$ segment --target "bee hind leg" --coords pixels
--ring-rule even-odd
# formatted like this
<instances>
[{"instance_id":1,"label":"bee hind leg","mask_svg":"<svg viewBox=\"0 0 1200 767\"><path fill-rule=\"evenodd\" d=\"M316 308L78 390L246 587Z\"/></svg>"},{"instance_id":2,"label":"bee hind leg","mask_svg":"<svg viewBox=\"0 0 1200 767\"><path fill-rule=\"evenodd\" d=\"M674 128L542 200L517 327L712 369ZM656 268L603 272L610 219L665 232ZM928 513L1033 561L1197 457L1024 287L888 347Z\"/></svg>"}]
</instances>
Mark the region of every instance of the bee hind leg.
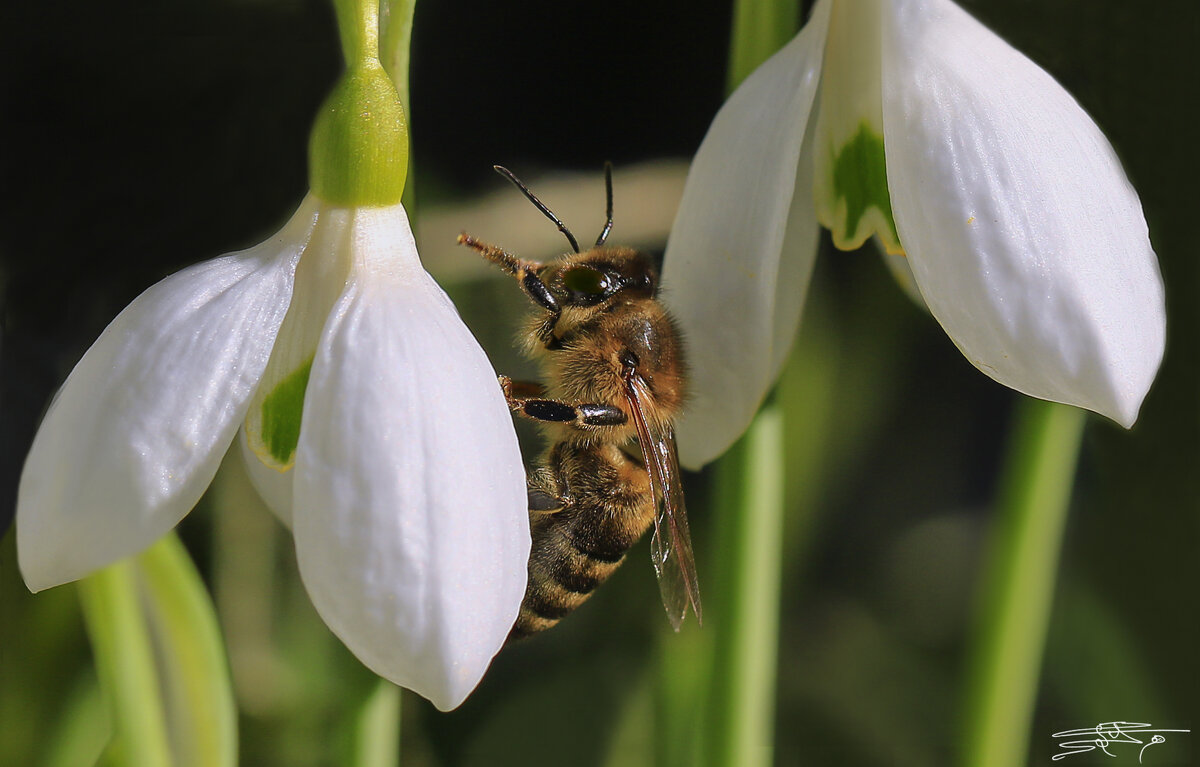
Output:
<instances>
[{"instance_id":1,"label":"bee hind leg","mask_svg":"<svg viewBox=\"0 0 1200 767\"><path fill-rule=\"evenodd\" d=\"M525 400L544 397L546 390L545 386L541 383L529 381L516 381L507 376L499 375L498 379L506 399L511 409L518 411Z\"/></svg>"},{"instance_id":2,"label":"bee hind leg","mask_svg":"<svg viewBox=\"0 0 1200 767\"><path fill-rule=\"evenodd\" d=\"M506 376L499 376L499 381L510 409L528 418L542 422L573 423L578 426L598 427L624 425L627 421L626 413L617 406L593 403L573 404L559 400L543 398L545 387L535 382L514 381Z\"/></svg>"}]
</instances>

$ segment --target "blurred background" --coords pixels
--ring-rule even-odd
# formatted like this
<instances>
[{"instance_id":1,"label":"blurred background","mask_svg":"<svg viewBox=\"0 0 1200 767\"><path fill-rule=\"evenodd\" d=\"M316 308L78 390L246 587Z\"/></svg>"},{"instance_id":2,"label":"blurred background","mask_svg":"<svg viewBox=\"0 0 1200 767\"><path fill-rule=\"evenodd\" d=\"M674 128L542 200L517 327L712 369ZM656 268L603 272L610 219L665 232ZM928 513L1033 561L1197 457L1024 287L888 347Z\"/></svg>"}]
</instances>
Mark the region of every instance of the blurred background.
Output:
<instances>
[{"instance_id":1,"label":"blurred background","mask_svg":"<svg viewBox=\"0 0 1200 767\"><path fill-rule=\"evenodd\" d=\"M3 328L0 438L0 764L70 764L61 744L104 740L104 728L90 652L72 585L30 596L17 573L11 518L21 464L47 399L107 323L146 286L190 263L256 243L283 223L306 190L306 145L311 119L342 66L330 5L325 0L149 3L118 0L104 4L7 3L0 12L0 115L7 138L0 153L0 284ZM775 394L785 413L788 476L774 749L776 764L951 765L964 695L964 664L978 574L1016 394L971 368L933 320L905 298L873 250L837 253L824 242L799 341ZM961 4L1062 82L1108 134L1141 196L1167 288L1168 354L1136 426L1128 432L1097 416L1089 419L1068 526L1031 739L1030 764L1051 764L1051 733L1118 719L1200 730L1200 556L1200 381L1195 244L1200 88L1193 43L1200 37L1200 7L1190 1L966 0ZM585 240L603 225L603 161L615 163L616 223L609 241L661 253L691 156L723 99L731 4L711 1L573 3L465 1L418 3L412 49L412 124L418 239L427 267L450 292L500 372L528 376L511 343L527 300L452 240L462 229L533 259L564 251L558 232L490 169L497 162L514 170ZM657 714L663 698L693 670L700 628L669 632L643 540L608 585L557 629L501 653L473 697L449 715L406 693L401 740L405 765L629 765L670 763L685 738ZM237 461L231 461L180 531L214 595L238 694L243 765L343 765L351 713L373 688L374 679L321 624L299 583L289 534L256 502ZM685 477L701 581L713 553L711 471ZM1146 753L1147 764L1188 764L1200 759L1196 732ZM538 436L524 429L526 456L537 454Z\"/></svg>"}]
</instances>

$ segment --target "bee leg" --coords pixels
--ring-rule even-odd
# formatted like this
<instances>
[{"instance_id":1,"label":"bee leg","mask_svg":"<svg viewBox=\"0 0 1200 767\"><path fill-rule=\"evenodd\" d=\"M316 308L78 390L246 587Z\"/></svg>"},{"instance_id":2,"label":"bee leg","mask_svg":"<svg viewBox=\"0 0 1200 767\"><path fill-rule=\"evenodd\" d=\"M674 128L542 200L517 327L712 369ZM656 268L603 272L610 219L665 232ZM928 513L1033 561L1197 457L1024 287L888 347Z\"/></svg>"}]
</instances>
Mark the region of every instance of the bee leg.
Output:
<instances>
[{"instance_id":1,"label":"bee leg","mask_svg":"<svg viewBox=\"0 0 1200 767\"><path fill-rule=\"evenodd\" d=\"M568 493L560 485L557 479L547 467L539 467L530 474L527 490L528 508L531 514L552 514L557 513L571 506L573 502Z\"/></svg>"},{"instance_id":2,"label":"bee leg","mask_svg":"<svg viewBox=\"0 0 1200 767\"><path fill-rule=\"evenodd\" d=\"M506 376L499 376L499 380L510 409L534 420L545 422L573 422L578 426L617 426L626 423L627 419L626 413L616 406L590 403L576 404L541 397L545 392L545 388L539 383L514 381Z\"/></svg>"},{"instance_id":3,"label":"bee leg","mask_svg":"<svg viewBox=\"0 0 1200 767\"><path fill-rule=\"evenodd\" d=\"M461 233L457 238L457 242L476 250L487 260L499 266L518 281L525 293L542 308L555 313L555 321L561 308L557 300L537 274L543 267L542 263L525 260L498 247L480 241L465 233Z\"/></svg>"},{"instance_id":4,"label":"bee leg","mask_svg":"<svg viewBox=\"0 0 1200 767\"><path fill-rule=\"evenodd\" d=\"M595 403L573 404L557 400L545 399L529 399L521 402L521 407L517 412L536 421L549 422L572 423L578 426L589 426L593 427L616 426L626 423L628 417L619 407Z\"/></svg>"},{"instance_id":5,"label":"bee leg","mask_svg":"<svg viewBox=\"0 0 1200 767\"><path fill-rule=\"evenodd\" d=\"M498 379L506 399L511 409L516 410L520 409L522 401L542 397L545 393L545 387L541 383L526 381L515 381L508 376L500 375Z\"/></svg>"}]
</instances>

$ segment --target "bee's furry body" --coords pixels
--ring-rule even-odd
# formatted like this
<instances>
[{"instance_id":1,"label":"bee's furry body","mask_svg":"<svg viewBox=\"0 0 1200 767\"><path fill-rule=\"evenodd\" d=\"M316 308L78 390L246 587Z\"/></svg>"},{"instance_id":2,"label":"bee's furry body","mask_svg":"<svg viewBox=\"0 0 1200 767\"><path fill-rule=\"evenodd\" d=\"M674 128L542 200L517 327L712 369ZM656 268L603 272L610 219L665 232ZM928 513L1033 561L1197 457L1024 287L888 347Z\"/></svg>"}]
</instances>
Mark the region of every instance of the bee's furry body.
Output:
<instances>
[{"instance_id":1,"label":"bee's furry body","mask_svg":"<svg viewBox=\"0 0 1200 767\"><path fill-rule=\"evenodd\" d=\"M612 574L628 550L653 523L655 509L651 481L634 442L636 430L625 392L622 356L629 351L636 355L639 373L647 380L653 396L645 416L656 423L669 423L683 402L685 379L681 349L674 324L656 298L657 277L648 256L628 248L599 248L545 267L560 272L579 264L617 265L619 271L648 278L649 289L629 290L598 306L577 308L560 316L549 339L538 339L547 317L536 315L524 334L525 350L540 363L547 397L568 402L601 403L618 407L627 415L623 425L590 427L569 423L550 423L543 425L552 443L529 478L531 496L565 499L568 504L558 510L530 509L530 522L533 541L529 566L529 583L513 635L522 637L548 628L585 601L594 589ZM553 286L555 273L543 276Z\"/></svg>"},{"instance_id":2,"label":"bee's furry body","mask_svg":"<svg viewBox=\"0 0 1200 767\"><path fill-rule=\"evenodd\" d=\"M682 345L675 325L657 299L658 275L649 256L630 248L602 246L612 223L611 176L606 172L609 222L593 248L582 253L566 227L509 172L498 166L564 233L577 252L546 264L528 261L464 234L458 239L512 275L539 309L519 334L524 351L539 363L544 383L532 385L500 377L510 409L541 423L551 443L527 479L532 542L527 589L510 637L522 637L545 630L575 609L617 568L628 550L656 520L666 518L668 527L651 551L661 581L664 568L673 572L663 601L677 626L688 603L699 613L699 601L674 455L672 423L685 399L686 377ZM647 469L644 451L652 446L653 472Z\"/></svg>"}]
</instances>

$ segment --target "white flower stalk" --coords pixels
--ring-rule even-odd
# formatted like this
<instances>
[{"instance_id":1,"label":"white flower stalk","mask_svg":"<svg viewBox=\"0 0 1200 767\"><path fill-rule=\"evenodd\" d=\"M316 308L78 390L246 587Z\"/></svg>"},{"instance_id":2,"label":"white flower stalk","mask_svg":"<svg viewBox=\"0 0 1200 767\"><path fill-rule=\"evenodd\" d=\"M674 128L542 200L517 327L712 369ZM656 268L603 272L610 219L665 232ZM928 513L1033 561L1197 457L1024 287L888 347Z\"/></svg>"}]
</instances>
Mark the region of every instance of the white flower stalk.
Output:
<instances>
[{"instance_id":1,"label":"white flower stalk","mask_svg":"<svg viewBox=\"0 0 1200 767\"><path fill-rule=\"evenodd\" d=\"M76 579L146 547L175 526L199 500L240 428L243 454L266 499L293 528L300 574L319 614L352 651L375 672L430 699L443 710L455 707L470 693L507 637L523 598L530 545L523 469L511 418L491 365L445 295L421 266L406 213L400 202L408 144L396 91L377 63L353 63L316 124L311 151L313 190L279 233L258 246L185 269L148 289L116 318L77 365L58 394L38 431L21 477L17 518L19 563L26 582L33 592Z\"/></svg>"},{"instance_id":2,"label":"white flower stalk","mask_svg":"<svg viewBox=\"0 0 1200 767\"><path fill-rule=\"evenodd\" d=\"M1139 201L1108 142L1078 104L1049 75L948 0L820 0L801 33L745 80L718 113L693 162L665 256L665 297L689 338L694 397L678 428L682 461L696 467L718 456L742 433L778 375L796 332L816 252L819 224L830 229L836 246L850 250L874 235L892 258L907 256L893 271L911 279L930 311L970 362L997 381L1032 396L1084 407L1130 427L1162 359L1166 329L1162 282Z\"/></svg>"}]
</instances>

